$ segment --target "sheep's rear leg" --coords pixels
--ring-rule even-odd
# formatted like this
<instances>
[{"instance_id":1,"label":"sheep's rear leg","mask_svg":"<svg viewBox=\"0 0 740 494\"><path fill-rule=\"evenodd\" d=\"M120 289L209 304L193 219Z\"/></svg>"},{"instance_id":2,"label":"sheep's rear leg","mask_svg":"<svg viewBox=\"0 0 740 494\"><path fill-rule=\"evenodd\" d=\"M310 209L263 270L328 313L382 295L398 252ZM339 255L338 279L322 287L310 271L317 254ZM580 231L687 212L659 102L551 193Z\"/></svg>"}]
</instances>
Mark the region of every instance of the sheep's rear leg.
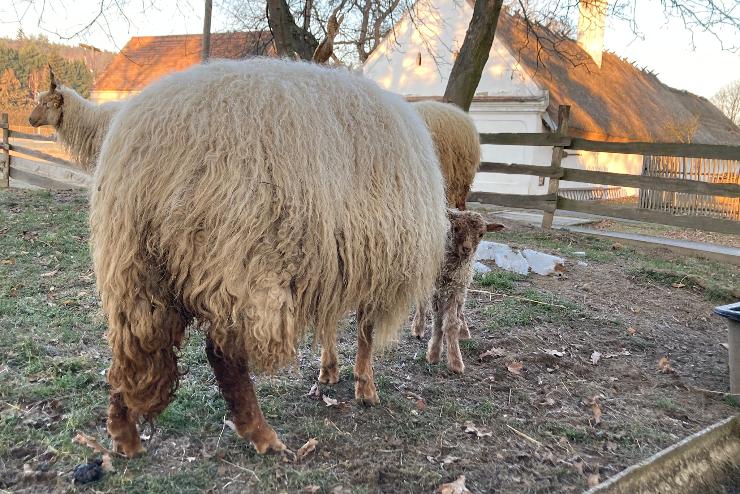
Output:
<instances>
[{"instance_id":1,"label":"sheep's rear leg","mask_svg":"<svg viewBox=\"0 0 740 494\"><path fill-rule=\"evenodd\" d=\"M109 400L107 427L108 432L112 439L115 451L129 458L135 457L146 452L145 448L141 446L140 438L137 427L137 424L139 416L128 408L125 404L122 393L111 392Z\"/></svg>"},{"instance_id":2,"label":"sheep's rear leg","mask_svg":"<svg viewBox=\"0 0 740 494\"><path fill-rule=\"evenodd\" d=\"M464 312L464 302L460 302L458 309L458 315L460 323L459 340L467 340L471 339L471 335Z\"/></svg>"},{"instance_id":3,"label":"sheep's rear leg","mask_svg":"<svg viewBox=\"0 0 740 494\"><path fill-rule=\"evenodd\" d=\"M461 329L463 322L458 311L459 306L459 302L454 296L452 300L448 302L443 309L442 324L442 331L446 340L446 348L448 369L455 373L462 374L464 371L464 365L459 345L459 341Z\"/></svg>"},{"instance_id":4,"label":"sheep's rear leg","mask_svg":"<svg viewBox=\"0 0 740 494\"><path fill-rule=\"evenodd\" d=\"M339 369L337 352L336 347L336 335L333 334L324 338L324 342L322 343L321 358L321 365L318 382L331 385L338 383L339 379Z\"/></svg>"},{"instance_id":5,"label":"sheep's rear leg","mask_svg":"<svg viewBox=\"0 0 740 494\"><path fill-rule=\"evenodd\" d=\"M206 339L206 353L222 393L230 409L237 432L240 436L251 441L258 453L263 454L269 451L280 452L286 450L286 446L282 443L273 429L266 421L261 411L250 375L247 359L237 358L227 358L215 344L210 337Z\"/></svg>"},{"instance_id":6,"label":"sheep's rear leg","mask_svg":"<svg viewBox=\"0 0 740 494\"><path fill-rule=\"evenodd\" d=\"M358 343L356 359L354 371L355 387L355 397L357 401L367 405L376 405L380 402L374 382L374 377L372 363L372 343L373 323L362 308L357 310L357 323Z\"/></svg>"},{"instance_id":7,"label":"sheep's rear leg","mask_svg":"<svg viewBox=\"0 0 740 494\"><path fill-rule=\"evenodd\" d=\"M419 339L423 337L425 332L426 316L428 311L426 302L418 302L415 309L415 314L412 323L412 334Z\"/></svg>"},{"instance_id":8,"label":"sheep's rear leg","mask_svg":"<svg viewBox=\"0 0 740 494\"><path fill-rule=\"evenodd\" d=\"M443 319L444 315L440 301L435 298L432 303L433 307L433 316L434 322L433 331L430 339L428 345L426 357L428 363L439 363L443 340Z\"/></svg>"}]
</instances>

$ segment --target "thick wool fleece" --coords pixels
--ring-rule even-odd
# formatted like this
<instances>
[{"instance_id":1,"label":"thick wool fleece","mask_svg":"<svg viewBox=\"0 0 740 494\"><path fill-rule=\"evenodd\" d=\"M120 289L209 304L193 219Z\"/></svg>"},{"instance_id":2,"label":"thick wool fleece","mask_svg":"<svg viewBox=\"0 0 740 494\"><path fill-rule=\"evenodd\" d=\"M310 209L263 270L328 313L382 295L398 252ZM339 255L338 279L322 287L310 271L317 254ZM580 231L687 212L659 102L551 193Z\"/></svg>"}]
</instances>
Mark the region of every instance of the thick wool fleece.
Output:
<instances>
[{"instance_id":1,"label":"thick wool fleece","mask_svg":"<svg viewBox=\"0 0 740 494\"><path fill-rule=\"evenodd\" d=\"M91 243L98 286L109 325L108 338L114 354L109 379L114 391L123 393L128 408L152 416L163 409L177 382L175 350L190 319L198 320L222 351L248 358L251 368L270 372L294 360L299 340L307 327L335 332L338 320L349 310L362 306L375 325L375 337L379 345L396 337L411 304L429 295L442 261L447 230L443 182L429 132L411 105L366 79L342 69L276 59L253 59L246 61L216 61L165 77L128 101L114 119L101 151L91 199Z\"/></svg>"}]
</instances>

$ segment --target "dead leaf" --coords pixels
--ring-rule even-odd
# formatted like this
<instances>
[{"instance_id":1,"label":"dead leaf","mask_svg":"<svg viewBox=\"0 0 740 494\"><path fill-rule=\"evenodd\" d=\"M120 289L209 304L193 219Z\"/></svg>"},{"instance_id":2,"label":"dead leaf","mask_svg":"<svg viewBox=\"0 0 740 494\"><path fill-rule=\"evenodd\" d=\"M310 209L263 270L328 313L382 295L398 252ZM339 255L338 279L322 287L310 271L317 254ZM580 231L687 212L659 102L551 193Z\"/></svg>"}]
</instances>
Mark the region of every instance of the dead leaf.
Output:
<instances>
[{"instance_id":1,"label":"dead leaf","mask_svg":"<svg viewBox=\"0 0 740 494\"><path fill-rule=\"evenodd\" d=\"M14 265L15 263L15 259L2 259L1 261L0 259L0 264L5 265Z\"/></svg>"},{"instance_id":2,"label":"dead leaf","mask_svg":"<svg viewBox=\"0 0 740 494\"><path fill-rule=\"evenodd\" d=\"M583 461L579 461L573 464L573 465L576 470L577 470L579 474L584 475L584 469L585 463L584 465Z\"/></svg>"},{"instance_id":3,"label":"dead leaf","mask_svg":"<svg viewBox=\"0 0 740 494\"><path fill-rule=\"evenodd\" d=\"M667 357L661 357L658 362L658 369L660 373L666 374L671 373L675 373L675 370L670 366L669 361Z\"/></svg>"},{"instance_id":4,"label":"dead leaf","mask_svg":"<svg viewBox=\"0 0 740 494\"><path fill-rule=\"evenodd\" d=\"M297 451L295 461L297 463L301 461L306 457L315 451L316 445L318 444L318 440L315 438L311 438Z\"/></svg>"},{"instance_id":5,"label":"dead leaf","mask_svg":"<svg viewBox=\"0 0 740 494\"><path fill-rule=\"evenodd\" d=\"M600 406L598 402L597 402L595 398L592 405L592 411L594 418L594 425L597 425L601 423L602 411Z\"/></svg>"},{"instance_id":6,"label":"dead leaf","mask_svg":"<svg viewBox=\"0 0 740 494\"><path fill-rule=\"evenodd\" d=\"M478 358L481 362L484 358L489 357L501 357L506 355L506 353L504 349L495 347L493 347L488 350L480 354Z\"/></svg>"},{"instance_id":7,"label":"dead leaf","mask_svg":"<svg viewBox=\"0 0 740 494\"><path fill-rule=\"evenodd\" d=\"M591 355L591 361L592 365L597 365L602 355L600 352L596 351L594 351Z\"/></svg>"},{"instance_id":8,"label":"dead leaf","mask_svg":"<svg viewBox=\"0 0 740 494\"><path fill-rule=\"evenodd\" d=\"M24 462L23 467L23 477L27 479L30 478L34 477L36 472L35 471L31 466L30 464Z\"/></svg>"},{"instance_id":9,"label":"dead leaf","mask_svg":"<svg viewBox=\"0 0 740 494\"><path fill-rule=\"evenodd\" d=\"M546 397L540 404L550 406L555 405L555 403L556 403L554 399L550 397Z\"/></svg>"},{"instance_id":10,"label":"dead leaf","mask_svg":"<svg viewBox=\"0 0 740 494\"><path fill-rule=\"evenodd\" d=\"M477 427L472 421L466 421L464 424L464 432L476 435L479 438L484 437L488 437L492 436L492 432L485 429Z\"/></svg>"},{"instance_id":11,"label":"dead leaf","mask_svg":"<svg viewBox=\"0 0 740 494\"><path fill-rule=\"evenodd\" d=\"M674 288L682 288L686 286L685 284L681 283L672 283L672 285L670 285Z\"/></svg>"},{"instance_id":12,"label":"dead leaf","mask_svg":"<svg viewBox=\"0 0 740 494\"><path fill-rule=\"evenodd\" d=\"M562 357L566 354L564 352L556 350L550 349L545 349L544 352L545 354L557 357Z\"/></svg>"},{"instance_id":13,"label":"dead leaf","mask_svg":"<svg viewBox=\"0 0 740 494\"><path fill-rule=\"evenodd\" d=\"M453 463L459 460L461 458L449 455L442 459L441 463L442 467Z\"/></svg>"},{"instance_id":14,"label":"dead leaf","mask_svg":"<svg viewBox=\"0 0 740 494\"><path fill-rule=\"evenodd\" d=\"M587 483L589 487L594 487L599 484L600 480L600 477L598 473L594 473L589 475L587 479Z\"/></svg>"},{"instance_id":15,"label":"dead leaf","mask_svg":"<svg viewBox=\"0 0 740 494\"><path fill-rule=\"evenodd\" d=\"M47 272L40 275L40 277L44 278L51 277L57 274L58 272L58 270L52 270L54 271Z\"/></svg>"},{"instance_id":16,"label":"dead leaf","mask_svg":"<svg viewBox=\"0 0 740 494\"><path fill-rule=\"evenodd\" d=\"M626 331L631 336L635 335L637 333L637 329L633 327L628 327Z\"/></svg>"},{"instance_id":17,"label":"dead leaf","mask_svg":"<svg viewBox=\"0 0 740 494\"><path fill-rule=\"evenodd\" d=\"M317 400L321 398L321 395L318 384L315 383L311 388L307 394L306 396L307 396L312 399L316 399Z\"/></svg>"},{"instance_id":18,"label":"dead leaf","mask_svg":"<svg viewBox=\"0 0 740 494\"><path fill-rule=\"evenodd\" d=\"M419 412L423 412L426 406L426 403L424 399L422 398L421 398L416 401L416 407Z\"/></svg>"},{"instance_id":19,"label":"dead leaf","mask_svg":"<svg viewBox=\"0 0 740 494\"><path fill-rule=\"evenodd\" d=\"M303 493L310 494L314 494L320 491L320 486L312 484L304 487L301 492Z\"/></svg>"},{"instance_id":20,"label":"dead leaf","mask_svg":"<svg viewBox=\"0 0 740 494\"><path fill-rule=\"evenodd\" d=\"M338 400L325 395L323 395L322 398L327 407L338 406L339 404Z\"/></svg>"},{"instance_id":21,"label":"dead leaf","mask_svg":"<svg viewBox=\"0 0 740 494\"><path fill-rule=\"evenodd\" d=\"M112 463L111 455L107 453L105 453L102 457L102 461L101 466L102 470L107 473L115 473L116 471Z\"/></svg>"},{"instance_id":22,"label":"dead leaf","mask_svg":"<svg viewBox=\"0 0 740 494\"><path fill-rule=\"evenodd\" d=\"M76 436L73 438L73 442L87 447L92 449L96 453L111 454L111 451L106 448L99 443L97 439L80 432L78 432Z\"/></svg>"},{"instance_id":23,"label":"dead leaf","mask_svg":"<svg viewBox=\"0 0 740 494\"><path fill-rule=\"evenodd\" d=\"M458 479L453 482L444 484L440 486L437 490L437 494L472 494L470 490L469 491L465 485L465 476L461 475Z\"/></svg>"},{"instance_id":24,"label":"dead leaf","mask_svg":"<svg viewBox=\"0 0 740 494\"><path fill-rule=\"evenodd\" d=\"M629 351L623 348L619 353L606 354L603 358L608 359L621 356L630 356L631 354Z\"/></svg>"},{"instance_id":25,"label":"dead leaf","mask_svg":"<svg viewBox=\"0 0 740 494\"><path fill-rule=\"evenodd\" d=\"M605 444L605 449L608 451L616 451L617 447L617 444L611 441L607 441Z\"/></svg>"},{"instance_id":26,"label":"dead leaf","mask_svg":"<svg viewBox=\"0 0 740 494\"><path fill-rule=\"evenodd\" d=\"M511 373L515 375L521 375L521 373L523 369L523 363L520 361L514 361L507 365L507 370Z\"/></svg>"}]
</instances>

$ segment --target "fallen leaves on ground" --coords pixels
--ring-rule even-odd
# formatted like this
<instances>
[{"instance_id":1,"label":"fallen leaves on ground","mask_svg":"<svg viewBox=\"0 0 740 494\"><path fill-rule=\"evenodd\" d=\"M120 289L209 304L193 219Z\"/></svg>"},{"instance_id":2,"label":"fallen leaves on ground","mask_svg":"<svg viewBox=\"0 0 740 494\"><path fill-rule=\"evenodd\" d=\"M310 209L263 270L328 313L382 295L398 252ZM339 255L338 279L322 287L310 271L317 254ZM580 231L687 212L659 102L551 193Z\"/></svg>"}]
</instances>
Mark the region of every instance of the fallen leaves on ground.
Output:
<instances>
[{"instance_id":1,"label":"fallen leaves on ground","mask_svg":"<svg viewBox=\"0 0 740 494\"><path fill-rule=\"evenodd\" d=\"M484 428L475 426L475 424L471 421L466 421L463 426L465 431L463 432L476 435L479 438L492 436L492 432Z\"/></svg>"},{"instance_id":2,"label":"fallen leaves on ground","mask_svg":"<svg viewBox=\"0 0 740 494\"><path fill-rule=\"evenodd\" d=\"M487 357L500 357L505 356L506 353L504 349L495 347L493 347L488 350L480 354L478 358L481 361L485 359Z\"/></svg>"},{"instance_id":3,"label":"fallen leaves on ground","mask_svg":"<svg viewBox=\"0 0 740 494\"><path fill-rule=\"evenodd\" d=\"M600 360L602 355L600 352L596 351L594 351L591 355L591 361L592 365L597 365Z\"/></svg>"},{"instance_id":4,"label":"fallen leaves on ground","mask_svg":"<svg viewBox=\"0 0 740 494\"><path fill-rule=\"evenodd\" d=\"M330 397L326 395L323 395L322 398L327 407L329 407L338 406L339 404L338 400Z\"/></svg>"},{"instance_id":5,"label":"fallen leaves on ground","mask_svg":"<svg viewBox=\"0 0 740 494\"><path fill-rule=\"evenodd\" d=\"M304 487L301 492L303 493L310 494L314 494L320 491L321 487L317 485L313 484Z\"/></svg>"},{"instance_id":6,"label":"fallen leaves on ground","mask_svg":"<svg viewBox=\"0 0 740 494\"><path fill-rule=\"evenodd\" d=\"M599 484L600 480L600 477L598 473L594 473L589 475L587 479L587 483L589 487L593 487Z\"/></svg>"},{"instance_id":7,"label":"fallen leaves on ground","mask_svg":"<svg viewBox=\"0 0 740 494\"><path fill-rule=\"evenodd\" d=\"M297 464L309 455L315 451L318 441L316 438L311 438L297 451L295 460Z\"/></svg>"},{"instance_id":8,"label":"fallen leaves on ground","mask_svg":"<svg viewBox=\"0 0 740 494\"><path fill-rule=\"evenodd\" d=\"M682 288L686 286L684 283L680 283L680 282L678 283L672 283L671 287L672 286L674 288Z\"/></svg>"},{"instance_id":9,"label":"fallen leaves on ground","mask_svg":"<svg viewBox=\"0 0 740 494\"><path fill-rule=\"evenodd\" d=\"M312 399L316 399L317 400L321 398L321 395L318 384L315 383L311 388L307 394L306 396L307 396Z\"/></svg>"},{"instance_id":10,"label":"fallen leaves on ground","mask_svg":"<svg viewBox=\"0 0 740 494\"><path fill-rule=\"evenodd\" d=\"M515 375L521 375L521 373L523 369L523 363L520 361L513 361L507 365L507 370L511 373Z\"/></svg>"},{"instance_id":11,"label":"fallen leaves on ground","mask_svg":"<svg viewBox=\"0 0 740 494\"><path fill-rule=\"evenodd\" d=\"M101 445L97 439L93 437L80 432L78 432L76 436L73 438L73 442L87 447L92 449L96 453L110 453L110 450Z\"/></svg>"},{"instance_id":12,"label":"fallen leaves on ground","mask_svg":"<svg viewBox=\"0 0 740 494\"><path fill-rule=\"evenodd\" d=\"M633 327L628 327L626 331L631 337L637 333L637 329Z\"/></svg>"},{"instance_id":13,"label":"fallen leaves on ground","mask_svg":"<svg viewBox=\"0 0 740 494\"><path fill-rule=\"evenodd\" d=\"M606 359L608 359L621 356L630 356L632 352L630 352L624 348L623 347L619 353L612 353L602 356Z\"/></svg>"},{"instance_id":14,"label":"fallen leaves on ground","mask_svg":"<svg viewBox=\"0 0 740 494\"><path fill-rule=\"evenodd\" d=\"M552 349L545 349L544 352L545 354L557 357L562 357L566 354L564 352Z\"/></svg>"},{"instance_id":15,"label":"fallen leaves on ground","mask_svg":"<svg viewBox=\"0 0 740 494\"><path fill-rule=\"evenodd\" d=\"M440 486L437 490L437 494L471 494L471 491L466 488L465 483L465 476L461 475L458 479L453 482L444 484Z\"/></svg>"},{"instance_id":16,"label":"fallen leaves on ground","mask_svg":"<svg viewBox=\"0 0 740 494\"><path fill-rule=\"evenodd\" d=\"M0 264L5 265L14 265L15 263L15 259L2 259L1 261L0 259Z\"/></svg>"},{"instance_id":17,"label":"fallen leaves on ground","mask_svg":"<svg viewBox=\"0 0 740 494\"><path fill-rule=\"evenodd\" d=\"M594 425L597 425L601 423L602 411L599 403L598 403L595 398L594 401L592 405L592 411L594 419Z\"/></svg>"},{"instance_id":18,"label":"fallen leaves on ground","mask_svg":"<svg viewBox=\"0 0 740 494\"><path fill-rule=\"evenodd\" d=\"M666 374L671 373L675 373L675 369L672 368L667 357L661 357L658 362L658 369L660 373Z\"/></svg>"}]
</instances>

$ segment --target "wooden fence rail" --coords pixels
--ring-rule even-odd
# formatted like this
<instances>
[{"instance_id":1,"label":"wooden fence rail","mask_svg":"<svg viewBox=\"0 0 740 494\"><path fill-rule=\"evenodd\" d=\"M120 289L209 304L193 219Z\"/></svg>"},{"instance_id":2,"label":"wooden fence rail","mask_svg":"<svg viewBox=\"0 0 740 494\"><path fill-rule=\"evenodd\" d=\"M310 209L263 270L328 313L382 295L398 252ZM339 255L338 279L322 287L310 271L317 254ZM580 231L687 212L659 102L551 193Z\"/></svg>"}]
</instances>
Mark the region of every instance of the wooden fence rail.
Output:
<instances>
[{"instance_id":1,"label":"wooden fence rail","mask_svg":"<svg viewBox=\"0 0 740 494\"><path fill-rule=\"evenodd\" d=\"M553 212L557 209L660 224L740 235L740 221L696 216L683 216L659 211L610 205L565 198L558 195L560 181L566 181L617 186L682 193L726 197L732 199L740 198L740 183L715 183L689 179L634 175L560 167L563 151L574 150L655 156L669 156L731 160L740 160L740 146L695 144L632 142L603 142L567 136L568 107L560 106L558 120L558 130L553 133L516 133L480 134L480 143L486 145L553 146L553 154L550 166L540 166L491 162L481 162L479 172L537 176L550 179L547 195L525 195L472 192L469 197L470 201L513 207L543 210L543 228L550 228Z\"/></svg>"},{"instance_id":2,"label":"wooden fence rail","mask_svg":"<svg viewBox=\"0 0 740 494\"><path fill-rule=\"evenodd\" d=\"M2 129L2 141L0 145L1 154L0 169L0 188L9 187L11 178L25 184L54 190L86 187L89 181L89 175L73 163L48 153L23 145L11 143L11 139L21 139L42 142L55 142L54 138L46 135L21 132L9 127L7 114L3 113L0 117L0 129Z\"/></svg>"}]
</instances>

